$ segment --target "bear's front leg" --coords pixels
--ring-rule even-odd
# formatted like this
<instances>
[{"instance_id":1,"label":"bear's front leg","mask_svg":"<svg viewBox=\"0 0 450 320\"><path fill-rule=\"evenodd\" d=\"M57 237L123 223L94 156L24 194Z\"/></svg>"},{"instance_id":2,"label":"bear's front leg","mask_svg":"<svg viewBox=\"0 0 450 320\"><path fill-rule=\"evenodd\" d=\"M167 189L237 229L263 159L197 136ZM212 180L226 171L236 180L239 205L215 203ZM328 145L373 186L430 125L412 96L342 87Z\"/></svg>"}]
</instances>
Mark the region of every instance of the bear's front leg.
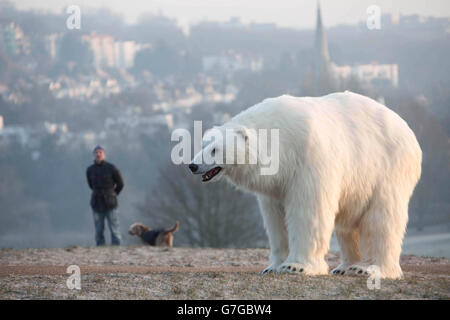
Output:
<instances>
[{"instance_id":1,"label":"bear's front leg","mask_svg":"<svg viewBox=\"0 0 450 320\"><path fill-rule=\"evenodd\" d=\"M286 223L288 234L289 250L289 254L286 260L275 270L280 273L286 272L291 273L300 273L310 275L317 275L328 274L328 266L325 260L325 256L328 251L334 224L334 213L333 209L323 203L316 203L320 197L309 194L308 196L300 196L287 198L285 205L286 215Z\"/></svg>"},{"instance_id":2,"label":"bear's front leg","mask_svg":"<svg viewBox=\"0 0 450 320\"><path fill-rule=\"evenodd\" d=\"M258 200L266 231L268 236L270 248L270 265L264 269L263 274L276 272L278 266L287 258L289 251L287 233L285 222L285 214L282 202L277 199L261 195L259 195Z\"/></svg>"}]
</instances>

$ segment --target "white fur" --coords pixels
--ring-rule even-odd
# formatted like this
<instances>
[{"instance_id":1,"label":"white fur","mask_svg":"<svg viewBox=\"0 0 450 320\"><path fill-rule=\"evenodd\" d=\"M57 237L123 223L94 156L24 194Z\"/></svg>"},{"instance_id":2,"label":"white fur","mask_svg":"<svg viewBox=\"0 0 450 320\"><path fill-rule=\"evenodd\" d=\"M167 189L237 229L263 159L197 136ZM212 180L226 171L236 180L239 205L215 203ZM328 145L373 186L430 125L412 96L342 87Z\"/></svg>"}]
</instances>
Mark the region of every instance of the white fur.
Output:
<instances>
[{"instance_id":1,"label":"white fur","mask_svg":"<svg viewBox=\"0 0 450 320\"><path fill-rule=\"evenodd\" d=\"M331 236L334 228L341 249L342 263L337 269L350 274L366 270L369 265L379 265L382 277L397 278L403 276L399 263L402 242L408 218L408 203L421 173L422 152L414 134L403 119L388 108L367 97L346 91L316 98L284 96L268 99L240 113L218 129L233 128L244 133L243 137L253 134L251 129L279 129L279 172L274 175L260 175L259 165L239 164L224 165L220 174L236 185L255 193L258 198L271 250L270 265L265 271L290 272L294 270L309 274L326 274L329 270L324 258L328 251ZM207 146L201 153L210 152L212 147L221 148L220 141ZM259 157L255 149L246 150L250 157ZM200 168L199 173L204 173L215 165Z\"/></svg>"}]
</instances>

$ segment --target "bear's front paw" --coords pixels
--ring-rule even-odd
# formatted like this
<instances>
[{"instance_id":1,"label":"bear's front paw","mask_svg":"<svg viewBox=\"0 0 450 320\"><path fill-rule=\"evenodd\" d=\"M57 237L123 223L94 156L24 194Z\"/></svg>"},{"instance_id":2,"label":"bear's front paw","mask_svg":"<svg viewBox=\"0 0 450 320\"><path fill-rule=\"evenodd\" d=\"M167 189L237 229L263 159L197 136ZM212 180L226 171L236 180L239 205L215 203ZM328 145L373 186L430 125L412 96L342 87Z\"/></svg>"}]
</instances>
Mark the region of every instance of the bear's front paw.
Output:
<instances>
[{"instance_id":1,"label":"bear's front paw","mask_svg":"<svg viewBox=\"0 0 450 320\"><path fill-rule=\"evenodd\" d=\"M319 260L314 262L285 262L277 268L277 273L290 273L299 274L299 273L307 275L324 275L328 274L328 266L324 260L322 261Z\"/></svg>"},{"instance_id":2,"label":"bear's front paw","mask_svg":"<svg viewBox=\"0 0 450 320\"><path fill-rule=\"evenodd\" d=\"M367 276L372 272L369 272L368 267L368 266L357 264L355 264L347 268L347 272L349 275L356 276Z\"/></svg>"},{"instance_id":3,"label":"bear's front paw","mask_svg":"<svg viewBox=\"0 0 450 320\"><path fill-rule=\"evenodd\" d=\"M346 274L347 266L346 266L342 264L340 264L340 265L333 269L330 273L332 275L342 275ZM348 275L348 272L347 273Z\"/></svg>"},{"instance_id":4,"label":"bear's front paw","mask_svg":"<svg viewBox=\"0 0 450 320\"><path fill-rule=\"evenodd\" d=\"M298 263L284 263L278 267L276 271L278 272L276 273L294 273L296 274L301 273L305 273L305 268L302 264Z\"/></svg>"},{"instance_id":5,"label":"bear's front paw","mask_svg":"<svg viewBox=\"0 0 450 320\"><path fill-rule=\"evenodd\" d=\"M277 273L277 267L280 266L283 261L278 259L271 259L270 261L270 265L262 271L262 275L263 274Z\"/></svg>"},{"instance_id":6,"label":"bear's front paw","mask_svg":"<svg viewBox=\"0 0 450 320\"><path fill-rule=\"evenodd\" d=\"M262 271L262 274L265 274L276 273L277 268L276 267L275 265L271 265L269 266Z\"/></svg>"}]
</instances>

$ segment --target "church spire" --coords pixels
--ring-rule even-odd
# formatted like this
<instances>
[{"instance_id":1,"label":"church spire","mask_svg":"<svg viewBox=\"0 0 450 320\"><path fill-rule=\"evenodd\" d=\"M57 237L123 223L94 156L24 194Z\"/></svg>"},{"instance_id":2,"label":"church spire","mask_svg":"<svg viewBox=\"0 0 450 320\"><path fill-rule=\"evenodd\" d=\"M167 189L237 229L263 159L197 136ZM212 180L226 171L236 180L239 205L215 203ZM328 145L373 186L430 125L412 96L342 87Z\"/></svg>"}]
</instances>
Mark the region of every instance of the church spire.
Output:
<instances>
[{"instance_id":1,"label":"church spire","mask_svg":"<svg viewBox=\"0 0 450 320\"><path fill-rule=\"evenodd\" d=\"M315 45L316 53L317 57L321 59L323 63L328 63L330 62L330 58L328 48L327 38L326 37L325 32L322 21L321 13L320 2L318 2L317 9L317 17L316 30Z\"/></svg>"},{"instance_id":2,"label":"church spire","mask_svg":"<svg viewBox=\"0 0 450 320\"><path fill-rule=\"evenodd\" d=\"M328 47L327 39L325 34L325 30L323 25L321 13L320 3L318 1L317 10L317 19L315 39L314 64L314 78L315 94L320 95L332 92L334 89L334 82L330 57Z\"/></svg>"}]
</instances>

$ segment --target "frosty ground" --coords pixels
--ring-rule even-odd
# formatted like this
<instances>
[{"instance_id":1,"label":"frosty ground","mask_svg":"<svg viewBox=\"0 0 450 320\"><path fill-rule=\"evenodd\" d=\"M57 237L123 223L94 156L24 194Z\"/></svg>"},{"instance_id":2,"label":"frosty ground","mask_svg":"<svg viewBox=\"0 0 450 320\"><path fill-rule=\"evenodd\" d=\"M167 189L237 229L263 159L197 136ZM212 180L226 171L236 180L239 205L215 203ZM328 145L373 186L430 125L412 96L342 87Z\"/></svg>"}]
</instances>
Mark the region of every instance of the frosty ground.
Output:
<instances>
[{"instance_id":1,"label":"frosty ground","mask_svg":"<svg viewBox=\"0 0 450 320\"><path fill-rule=\"evenodd\" d=\"M55 249L0 249L0 299L450 299L450 260L445 258L423 257L404 255L401 262L404 273L404 280L381 280L380 289L368 289L367 278L340 276L309 276L285 274L275 275L261 275L260 273L268 263L269 249L158 248L146 246L134 246L132 247L104 247L100 248L80 247L71 247ZM79 265L81 272L81 290L72 290L67 287L66 282L69 276L66 272L69 265ZM330 252L326 257L331 270L339 261L337 252Z\"/></svg>"}]
</instances>

